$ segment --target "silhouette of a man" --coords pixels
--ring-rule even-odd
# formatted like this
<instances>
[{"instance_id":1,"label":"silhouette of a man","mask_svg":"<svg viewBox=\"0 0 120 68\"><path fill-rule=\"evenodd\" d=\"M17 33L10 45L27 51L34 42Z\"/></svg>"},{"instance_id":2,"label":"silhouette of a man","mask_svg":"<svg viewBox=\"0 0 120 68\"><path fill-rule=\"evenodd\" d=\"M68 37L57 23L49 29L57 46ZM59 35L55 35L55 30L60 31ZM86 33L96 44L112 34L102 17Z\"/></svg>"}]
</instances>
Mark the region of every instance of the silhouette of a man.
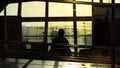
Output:
<instances>
[{"instance_id":1,"label":"silhouette of a man","mask_svg":"<svg viewBox=\"0 0 120 68\"><path fill-rule=\"evenodd\" d=\"M68 40L64 37L64 33L65 33L63 29L59 29L58 34L59 35L52 40L53 45L54 43L58 43L52 46L51 45L51 49L50 52L55 53L59 55L71 55L71 52L70 47L66 46L64 46L65 44L69 44ZM64 44L61 46L58 46L62 43Z\"/></svg>"}]
</instances>

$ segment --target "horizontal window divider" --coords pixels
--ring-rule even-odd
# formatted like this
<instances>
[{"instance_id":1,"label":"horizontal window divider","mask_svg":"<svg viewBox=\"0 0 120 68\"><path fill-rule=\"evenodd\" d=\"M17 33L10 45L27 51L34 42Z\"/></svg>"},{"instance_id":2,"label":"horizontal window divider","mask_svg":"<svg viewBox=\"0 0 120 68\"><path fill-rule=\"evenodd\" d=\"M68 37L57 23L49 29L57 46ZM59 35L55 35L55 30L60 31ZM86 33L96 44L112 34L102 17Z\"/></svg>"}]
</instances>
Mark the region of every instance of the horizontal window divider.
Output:
<instances>
[{"instance_id":1,"label":"horizontal window divider","mask_svg":"<svg viewBox=\"0 0 120 68\"><path fill-rule=\"evenodd\" d=\"M11 21L15 20L14 21L16 20L17 21L21 19L21 17L17 16L6 16L7 20ZM0 19L4 19L4 16L0 16Z\"/></svg>"},{"instance_id":2,"label":"horizontal window divider","mask_svg":"<svg viewBox=\"0 0 120 68\"><path fill-rule=\"evenodd\" d=\"M76 19L73 17L47 17L49 18L43 17L23 17L22 20L23 22L36 21L46 21L44 20L53 21L75 21L73 20L80 21L92 21L92 17L76 17Z\"/></svg>"},{"instance_id":3,"label":"horizontal window divider","mask_svg":"<svg viewBox=\"0 0 120 68\"><path fill-rule=\"evenodd\" d=\"M76 21L92 21L93 18L91 17L76 17Z\"/></svg>"},{"instance_id":4,"label":"horizontal window divider","mask_svg":"<svg viewBox=\"0 0 120 68\"><path fill-rule=\"evenodd\" d=\"M22 20L24 22L30 22L33 21L31 22L36 21L45 21L46 20L45 17L23 17Z\"/></svg>"},{"instance_id":5,"label":"horizontal window divider","mask_svg":"<svg viewBox=\"0 0 120 68\"><path fill-rule=\"evenodd\" d=\"M92 4L96 7L112 7L112 4L110 3L94 3Z\"/></svg>"}]
</instances>

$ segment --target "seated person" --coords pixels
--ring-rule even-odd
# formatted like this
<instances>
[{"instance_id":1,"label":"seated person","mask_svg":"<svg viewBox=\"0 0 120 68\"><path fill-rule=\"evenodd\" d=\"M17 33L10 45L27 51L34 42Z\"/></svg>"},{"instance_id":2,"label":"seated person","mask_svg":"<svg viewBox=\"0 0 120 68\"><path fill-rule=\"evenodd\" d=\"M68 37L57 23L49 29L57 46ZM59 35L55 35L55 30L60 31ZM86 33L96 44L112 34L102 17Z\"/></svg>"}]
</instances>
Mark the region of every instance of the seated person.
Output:
<instances>
[{"instance_id":1,"label":"seated person","mask_svg":"<svg viewBox=\"0 0 120 68\"><path fill-rule=\"evenodd\" d=\"M65 38L64 37L64 33L65 33L63 29L59 29L58 34L59 35L55 37L52 41L53 45L51 47L50 52L58 55L70 56L71 54L71 52L70 47L66 46L63 45L68 44L69 44L68 40ZM59 45L64 44L61 46Z\"/></svg>"}]
</instances>

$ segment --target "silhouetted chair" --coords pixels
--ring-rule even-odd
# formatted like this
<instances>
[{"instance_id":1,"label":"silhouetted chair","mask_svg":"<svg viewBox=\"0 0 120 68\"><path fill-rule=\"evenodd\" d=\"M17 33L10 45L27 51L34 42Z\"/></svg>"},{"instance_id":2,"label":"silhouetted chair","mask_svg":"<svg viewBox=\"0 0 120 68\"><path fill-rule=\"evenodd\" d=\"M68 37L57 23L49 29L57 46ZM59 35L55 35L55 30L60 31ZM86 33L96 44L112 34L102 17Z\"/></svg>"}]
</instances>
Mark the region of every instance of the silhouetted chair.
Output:
<instances>
[{"instance_id":1,"label":"silhouetted chair","mask_svg":"<svg viewBox=\"0 0 120 68\"><path fill-rule=\"evenodd\" d=\"M39 43L41 44L37 43L33 43L32 45L31 43L31 49L29 50L33 51L44 52L48 52L48 45L44 43Z\"/></svg>"},{"instance_id":2,"label":"silhouetted chair","mask_svg":"<svg viewBox=\"0 0 120 68\"><path fill-rule=\"evenodd\" d=\"M49 52L50 53L54 55L65 56L71 56L72 54L70 50L67 46L63 46L66 44L52 44L51 48ZM54 46L55 46L55 47L54 48Z\"/></svg>"}]
</instances>

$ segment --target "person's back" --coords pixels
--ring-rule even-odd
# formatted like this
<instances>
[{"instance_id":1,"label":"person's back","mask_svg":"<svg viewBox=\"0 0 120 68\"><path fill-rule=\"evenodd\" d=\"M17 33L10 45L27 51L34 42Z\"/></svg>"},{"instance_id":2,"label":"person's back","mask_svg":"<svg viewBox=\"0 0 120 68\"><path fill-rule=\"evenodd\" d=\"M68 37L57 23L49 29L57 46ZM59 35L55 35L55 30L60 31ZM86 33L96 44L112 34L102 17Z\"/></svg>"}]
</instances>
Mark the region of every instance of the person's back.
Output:
<instances>
[{"instance_id":1,"label":"person's back","mask_svg":"<svg viewBox=\"0 0 120 68\"><path fill-rule=\"evenodd\" d=\"M50 52L55 53L61 55L71 55L70 47L66 46L63 45L68 44L69 44L68 40L65 38L64 37L64 30L63 29L59 29L58 34L58 36L53 39L52 42L54 45L51 46L51 48ZM59 45L63 44L62 45L62 46ZM55 45L55 43L56 43L56 44Z\"/></svg>"}]
</instances>

